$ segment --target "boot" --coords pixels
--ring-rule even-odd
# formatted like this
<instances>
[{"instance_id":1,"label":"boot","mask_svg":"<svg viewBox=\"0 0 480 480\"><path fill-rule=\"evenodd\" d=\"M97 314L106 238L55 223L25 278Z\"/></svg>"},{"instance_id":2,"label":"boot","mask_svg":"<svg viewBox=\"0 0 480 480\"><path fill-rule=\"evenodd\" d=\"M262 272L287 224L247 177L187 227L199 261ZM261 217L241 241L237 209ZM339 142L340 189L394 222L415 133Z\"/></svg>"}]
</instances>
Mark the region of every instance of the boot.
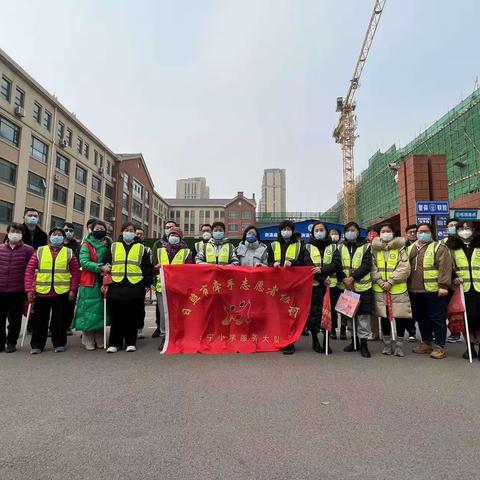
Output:
<instances>
[{"instance_id":1,"label":"boot","mask_svg":"<svg viewBox=\"0 0 480 480\"><path fill-rule=\"evenodd\" d=\"M337 333L335 329L333 329L330 335L330 339L337 340L338 336L337 338Z\"/></svg>"},{"instance_id":2,"label":"boot","mask_svg":"<svg viewBox=\"0 0 480 480\"><path fill-rule=\"evenodd\" d=\"M471 345L472 355L472 359L477 358L478 356L475 347L475 343L473 342L471 342L470 345ZM468 360L469 359L468 350L467 348L467 351L462 355L462 359L463 358ZM479 358L480 360L480 357Z\"/></svg>"},{"instance_id":3,"label":"boot","mask_svg":"<svg viewBox=\"0 0 480 480\"><path fill-rule=\"evenodd\" d=\"M393 348L391 336L387 335L384 335L383 338L384 345L385 345L382 351L382 354L387 355L392 355L393 353Z\"/></svg>"},{"instance_id":4,"label":"boot","mask_svg":"<svg viewBox=\"0 0 480 480\"><path fill-rule=\"evenodd\" d=\"M357 350L358 351L359 347L359 343L358 336L356 343L357 347L355 350L354 345L354 341L353 336L351 342L351 343L344 348L344 352L352 352Z\"/></svg>"},{"instance_id":5,"label":"boot","mask_svg":"<svg viewBox=\"0 0 480 480\"><path fill-rule=\"evenodd\" d=\"M324 330L322 330L323 334L323 352L325 352L326 346L326 340L328 334L329 336L329 332L327 332ZM328 350L328 354L332 354L333 352L331 348L329 343Z\"/></svg>"},{"instance_id":6,"label":"boot","mask_svg":"<svg viewBox=\"0 0 480 480\"><path fill-rule=\"evenodd\" d=\"M290 355L295 353L295 347L293 343L289 345L288 345L282 349L282 353L285 355Z\"/></svg>"},{"instance_id":7,"label":"boot","mask_svg":"<svg viewBox=\"0 0 480 480\"><path fill-rule=\"evenodd\" d=\"M346 325L341 325L340 332L340 340L347 340L346 331Z\"/></svg>"},{"instance_id":8,"label":"boot","mask_svg":"<svg viewBox=\"0 0 480 480\"><path fill-rule=\"evenodd\" d=\"M307 327L305 327L302 333L302 336L308 336L309 334L309 329L308 331Z\"/></svg>"},{"instance_id":9,"label":"boot","mask_svg":"<svg viewBox=\"0 0 480 480\"><path fill-rule=\"evenodd\" d=\"M403 337L398 337L395 346L394 355L397 356L402 357L406 356L404 355L403 346Z\"/></svg>"},{"instance_id":10,"label":"boot","mask_svg":"<svg viewBox=\"0 0 480 480\"><path fill-rule=\"evenodd\" d=\"M362 338L361 340L360 338L360 350L362 357L366 358L370 358L371 356L371 355L368 348L368 341L366 338Z\"/></svg>"},{"instance_id":11,"label":"boot","mask_svg":"<svg viewBox=\"0 0 480 480\"><path fill-rule=\"evenodd\" d=\"M313 331L310 331L312 338L312 350L318 353L324 353L324 351L320 344L317 332Z\"/></svg>"}]
</instances>

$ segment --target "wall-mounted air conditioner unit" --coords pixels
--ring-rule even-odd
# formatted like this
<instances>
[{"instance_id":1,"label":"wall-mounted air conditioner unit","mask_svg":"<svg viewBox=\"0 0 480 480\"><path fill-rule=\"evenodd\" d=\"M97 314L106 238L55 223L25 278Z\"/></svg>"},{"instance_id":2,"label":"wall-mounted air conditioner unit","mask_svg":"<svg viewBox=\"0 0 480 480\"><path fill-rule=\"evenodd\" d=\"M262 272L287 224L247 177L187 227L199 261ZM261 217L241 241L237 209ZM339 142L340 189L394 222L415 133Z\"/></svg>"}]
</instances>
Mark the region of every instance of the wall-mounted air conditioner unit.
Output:
<instances>
[{"instance_id":1,"label":"wall-mounted air conditioner unit","mask_svg":"<svg viewBox=\"0 0 480 480\"><path fill-rule=\"evenodd\" d=\"M23 107L17 106L15 109L15 115L18 117L25 117L25 109Z\"/></svg>"}]
</instances>

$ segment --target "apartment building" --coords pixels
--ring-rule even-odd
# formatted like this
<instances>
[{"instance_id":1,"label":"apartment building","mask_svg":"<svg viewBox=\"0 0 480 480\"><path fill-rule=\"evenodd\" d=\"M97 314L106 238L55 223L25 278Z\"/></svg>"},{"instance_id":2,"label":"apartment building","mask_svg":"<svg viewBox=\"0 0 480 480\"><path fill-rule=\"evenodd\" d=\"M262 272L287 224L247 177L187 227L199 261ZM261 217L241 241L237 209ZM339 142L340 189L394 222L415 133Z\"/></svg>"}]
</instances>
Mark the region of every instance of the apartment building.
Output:
<instances>
[{"instance_id":1,"label":"apartment building","mask_svg":"<svg viewBox=\"0 0 480 480\"><path fill-rule=\"evenodd\" d=\"M206 177L190 177L192 178L181 179L177 180L176 185L176 199L210 199L210 190L206 183Z\"/></svg>"},{"instance_id":2,"label":"apartment building","mask_svg":"<svg viewBox=\"0 0 480 480\"><path fill-rule=\"evenodd\" d=\"M265 169L262 181L262 195L259 208L260 213L279 213L286 212L286 170L275 168L273 169Z\"/></svg>"}]
</instances>

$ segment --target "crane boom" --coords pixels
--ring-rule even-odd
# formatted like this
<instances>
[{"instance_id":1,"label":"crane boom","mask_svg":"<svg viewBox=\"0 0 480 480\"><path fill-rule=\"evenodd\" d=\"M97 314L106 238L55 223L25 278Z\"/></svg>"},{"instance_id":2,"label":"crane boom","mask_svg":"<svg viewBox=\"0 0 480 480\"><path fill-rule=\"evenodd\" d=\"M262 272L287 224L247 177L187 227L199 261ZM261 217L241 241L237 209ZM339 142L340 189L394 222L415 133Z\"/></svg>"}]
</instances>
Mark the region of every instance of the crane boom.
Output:
<instances>
[{"instance_id":1,"label":"crane boom","mask_svg":"<svg viewBox=\"0 0 480 480\"><path fill-rule=\"evenodd\" d=\"M375 4L361 49L349 87L345 98L337 97L337 109L340 113L340 117L339 122L333 133L336 143L341 144L343 163L343 195L344 199L343 212L344 212L343 219L345 223L356 219L355 167L354 169L354 147L355 143L357 122L354 113L355 108L354 97L357 90L360 84L360 78L370 50L384 7L386 0L375 0Z\"/></svg>"}]
</instances>

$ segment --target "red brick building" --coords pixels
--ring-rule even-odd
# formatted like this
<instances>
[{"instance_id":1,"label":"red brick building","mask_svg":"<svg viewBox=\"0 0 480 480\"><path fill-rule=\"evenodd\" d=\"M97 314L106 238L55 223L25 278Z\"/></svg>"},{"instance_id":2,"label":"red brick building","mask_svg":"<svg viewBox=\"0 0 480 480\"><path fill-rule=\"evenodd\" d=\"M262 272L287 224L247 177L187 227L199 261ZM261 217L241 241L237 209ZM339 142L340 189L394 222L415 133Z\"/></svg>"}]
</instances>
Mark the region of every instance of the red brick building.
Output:
<instances>
[{"instance_id":1,"label":"red brick building","mask_svg":"<svg viewBox=\"0 0 480 480\"><path fill-rule=\"evenodd\" d=\"M226 204L225 213L226 235L230 238L242 238L243 230L250 225L255 225L256 215L255 216L256 208L256 204L254 199L251 200L245 197L243 192L238 192L236 197Z\"/></svg>"}]
</instances>

